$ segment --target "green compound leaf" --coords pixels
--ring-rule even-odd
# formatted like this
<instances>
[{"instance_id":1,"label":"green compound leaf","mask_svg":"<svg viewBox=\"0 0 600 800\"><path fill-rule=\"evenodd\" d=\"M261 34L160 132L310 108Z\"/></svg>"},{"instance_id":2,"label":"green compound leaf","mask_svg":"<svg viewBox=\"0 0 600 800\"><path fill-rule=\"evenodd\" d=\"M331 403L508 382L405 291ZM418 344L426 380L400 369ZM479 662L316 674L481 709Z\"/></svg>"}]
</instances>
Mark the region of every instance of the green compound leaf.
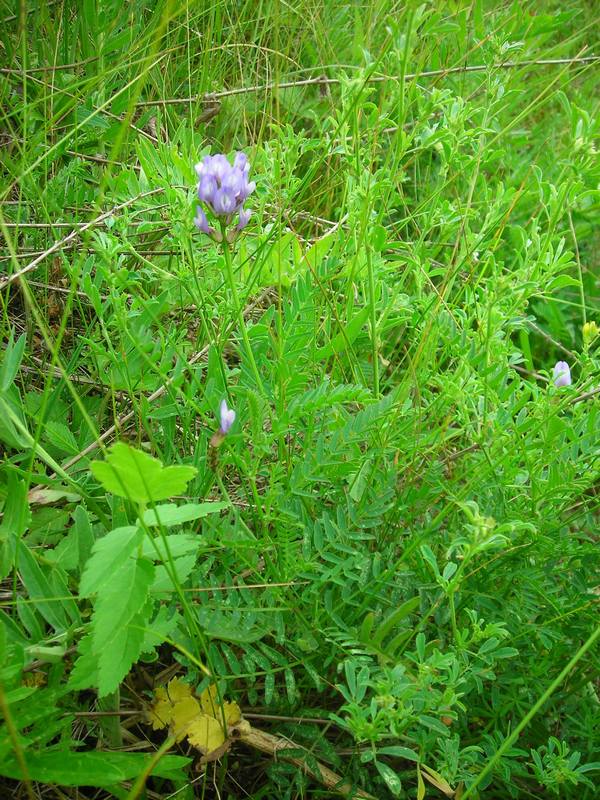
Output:
<instances>
[{"instance_id":1,"label":"green compound leaf","mask_svg":"<svg viewBox=\"0 0 600 800\"><path fill-rule=\"evenodd\" d=\"M91 463L90 467L94 476L107 491L136 503L145 505L172 497L183 492L186 488L188 483L196 474L196 467L181 465L163 467L159 460L124 443L116 443L110 449L105 461L101 462L97 461Z\"/></svg>"}]
</instances>

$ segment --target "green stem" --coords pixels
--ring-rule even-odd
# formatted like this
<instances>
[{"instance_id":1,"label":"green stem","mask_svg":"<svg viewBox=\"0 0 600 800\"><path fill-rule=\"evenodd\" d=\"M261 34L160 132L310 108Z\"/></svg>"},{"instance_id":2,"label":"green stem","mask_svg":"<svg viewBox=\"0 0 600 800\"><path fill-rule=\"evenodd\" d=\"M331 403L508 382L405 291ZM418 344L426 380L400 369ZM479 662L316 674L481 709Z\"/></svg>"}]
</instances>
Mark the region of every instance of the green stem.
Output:
<instances>
[{"instance_id":1,"label":"green stem","mask_svg":"<svg viewBox=\"0 0 600 800\"><path fill-rule=\"evenodd\" d=\"M368 275L371 334L372 355L373 369L373 389L375 397L379 398L379 357L377 337L377 314L375 292L375 283L371 249L369 243L367 242L366 252Z\"/></svg>"},{"instance_id":2,"label":"green stem","mask_svg":"<svg viewBox=\"0 0 600 800\"><path fill-rule=\"evenodd\" d=\"M246 351L246 354L252 370L256 384L263 397L266 397L266 393L253 353L248 335L242 308L236 286L232 263L231 252L226 236L226 229L223 223L221 228L223 239L222 241L226 270L229 286L233 300L240 330Z\"/></svg>"},{"instance_id":3,"label":"green stem","mask_svg":"<svg viewBox=\"0 0 600 800\"><path fill-rule=\"evenodd\" d=\"M457 647L461 647L460 646L458 631L456 617L456 612L454 596L454 591L453 589L449 591L448 595L452 627L454 640Z\"/></svg>"},{"instance_id":4,"label":"green stem","mask_svg":"<svg viewBox=\"0 0 600 800\"><path fill-rule=\"evenodd\" d=\"M113 717L100 718L100 723L111 749L121 748L123 744L120 717L117 715ZM118 712L120 705L120 688L114 692L98 700L98 706L101 711L113 711Z\"/></svg>"}]
</instances>

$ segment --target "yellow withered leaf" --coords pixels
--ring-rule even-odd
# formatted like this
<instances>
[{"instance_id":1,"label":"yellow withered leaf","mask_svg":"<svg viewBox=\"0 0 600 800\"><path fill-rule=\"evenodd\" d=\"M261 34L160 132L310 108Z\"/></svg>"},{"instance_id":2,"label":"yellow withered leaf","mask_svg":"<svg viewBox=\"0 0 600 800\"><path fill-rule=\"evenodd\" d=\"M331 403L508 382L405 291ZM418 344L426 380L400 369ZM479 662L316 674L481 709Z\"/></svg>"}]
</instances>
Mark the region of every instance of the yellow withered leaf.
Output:
<instances>
[{"instance_id":1,"label":"yellow withered leaf","mask_svg":"<svg viewBox=\"0 0 600 800\"><path fill-rule=\"evenodd\" d=\"M242 718L241 710L236 702L223 702L223 712L227 726L232 726L239 722ZM218 718L221 719L221 711L220 708Z\"/></svg>"},{"instance_id":2,"label":"yellow withered leaf","mask_svg":"<svg viewBox=\"0 0 600 800\"><path fill-rule=\"evenodd\" d=\"M160 687L155 690L155 701L149 710L149 715L150 721L154 730L158 730L172 724L175 705L179 702L187 700L191 698L197 703L193 697L192 687L175 677L169 683L166 687Z\"/></svg>"},{"instance_id":3,"label":"yellow withered leaf","mask_svg":"<svg viewBox=\"0 0 600 800\"><path fill-rule=\"evenodd\" d=\"M187 735L190 724L201 714L201 709L197 699L191 696L181 700L174 704L172 712L172 717L170 725L170 732L176 736L176 741L180 741Z\"/></svg>"},{"instance_id":4,"label":"yellow withered leaf","mask_svg":"<svg viewBox=\"0 0 600 800\"><path fill-rule=\"evenodd\" d=\"M153 730L158 730L165 727L170 724L172 717L172 705L166 697L158 696L165 691L159 688L155 695L155 701L148 711L149 720L152 726Z\"/></svg>"},{"instance_id":5,"label":"yellow withered leaf","mask_svg":"<svg viewBox=\"0 0 600 800\"><path fill-rule=\"evenodd\" d=\"M204 755L212 753L224 745L227 739L229 727L238 723L242 720L241 710L235 702L227 702L219 703L216 684L211 685L197 697L190 685L174 677L167 686L158 688L155 692L155 700L148 713L154 731L167 726L178 742L187 736L190 743L201 751Z\"/></svg>"},{"instance_id":6,"label":"yellow withered leaf","mask_svg":"<svg viewBox=\"0 0 600 800\"><path fill-rule=\"evenodd\" d=\"M168 683L168 696L173 704L193 696L194 693L192 687L188 684L180 680L176 676Z\"/></svg>"},{"instance_id":7,"label":"yellow withered leaf","mask_svg":"<svg viewBox=\"0 0 600 800\"><path fill-rule=\"evenodd\" d=\"M224 718L226 727L233 725L240 721L242 715L239 706L234 702L223 701L222 708L217 697L217 689L215 683L201 693L199 700L203 713L216 719L222 724Z\"/></svg>"},{"instance_id":8,"label":"yellow withered leaf","mask_svg":"<svg viewBox=\"0 0 600 800\"><path fill-rule=\"evenodd\" d=\"M206 714L202 713L189 725L187 734L189 743L193 746L200 750L203 754L207 754L219 748L225 741L225 735L221 726L215 718Z\"/></svg>"}]
</instances>

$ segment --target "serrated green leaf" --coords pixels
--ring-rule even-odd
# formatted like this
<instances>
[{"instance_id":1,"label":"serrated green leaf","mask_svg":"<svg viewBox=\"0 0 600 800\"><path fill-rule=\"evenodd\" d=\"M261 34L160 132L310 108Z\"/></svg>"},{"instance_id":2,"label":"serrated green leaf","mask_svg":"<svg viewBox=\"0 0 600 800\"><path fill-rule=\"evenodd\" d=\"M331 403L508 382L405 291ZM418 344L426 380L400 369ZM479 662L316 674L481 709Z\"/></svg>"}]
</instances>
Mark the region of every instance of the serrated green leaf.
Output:
<instances>
[{"instance_id":1,"label":"serrated green leaf","mask_svg":"<svg viewBox=\"0 0 600 800\"><path fill-rule=\"evenodd\" d=\"M112 578L114 574L127 559L143 539L144 531L134 526L129 526L115 529L96 541L93 547L91 557L86 563L82 576L79 589L80 596L87 597L101 590Z\"/></svg>"},{"instance_id":2,"label":"serrated green leaf","mask_svg":"<svg viewBox=\"0 0 600 800\"><path fill-rule=\"evenodd\" d=\"M144 610L132 619L128 625L115 630L109 647L105 647L100 654L96 655L98 662L98 693L101 698L115 691L129 671L132 665L140 657L150 614L150 610Z\"/></svg>"},{"instance_id":3,"label":"serrated green leaf","mask_svg":"<svg viewBox=\"0 0 600 800\"><path fill-rule=\"evenodd\" d=\"M184 533L168 535L151 539L147 536L143 542L143 555L155 561L168 562L170 558L173 559L186 555L197 552L201 542L199 538L196 534Z\"/></svg>"},{"instance_id":4,"label":"serrated green leaf","mask_svg":"<svg viewBox=\"0 0 600 800\"><path fill-rule=\"evenodd\" d=\"M173 614L166 605L161 605L156 615L150 622L147 629L144 634L144 639L142 645L142 652L147 653L162 644L171 634L182 620L181 616L176 610Z\"/></svg>"},{"instance_id":5,"label":"serrated green leaf","mask_svg":"<svg viewBox=\"0 0 600 800\"><path fill-rule=\"evenodd\" d=\"M55 421L48 421L45 426L44 437L46 443L53 446L58 449L62 454L73 455L79 452L79 447L73 433L62 423Z\"/></svg>"},{"instance_id":6,"label":"serrated green leaf","mask_svg":"<svg viewBox=\"0 0 600 800\"><path fill-rule=\"evenodd\" d=\"M129 559L115 572L111 581L104 586L95 603L92 624L93 650L99 654L106 648L112 648L112 643L121 628L125 627L141 610L146 604L150 587L154 579L155 567L148 559L140 558L136 560Z\"/></svg>"},{"instance_id":7,"label":"serrated green leaf","mask_svg":"<svg viewBox=\"0 0 600 800\"><path fill-rule=\"evenodd\" d=\"M93 461L90 466L92 473L107 491L136 503L144 505L166 499L183 492L196 473L195 467L180 465L164 467L159 460L124 443L117 443L111 447L105 461Z\"/></svg>"},{"instance_id":8,"label":"serrated green leaf","mask_svg":"<svg viewBox=\"0 0 600 800\"><path fill-rule=\"evenodd\" d=\"M150 526L158 526L169 527L183 524L183 523L201 518L221 511L229 507L229 504L225 502L208 502L199 504L189 504L178 506L175 504L167 504L156 506L145 511L142 518L145 525Z\"/></svg>"},{"instance_id":9,"label":"serrated green leaf","mask_svg":"<svg viewBox=\"0 0 600 800\"><path fill-rule=\"evenodd\" d=\"M178 558L173 561L173 567L159 566L156 569L155 581L152 585L151 590L153 594L172 593L176 588L173 581L173 568L174 566L175 578L179 584L185 582L192 570L196 561L196 554L191 554Z\"/></svg>"},{"instance_id":10,"label":"serrated green leaf","mask_svg":"<svg viewBox=\"0 0 600 800\"><path fill-rule=\"evenodd\" d=\"M69 678L68 685L69 689L76 690L86 689L97 686L98 682L97 674L98 670L97 658L96 654L92 651L92 636L91 633L82 638L79 642L78 647L79 656L75 662Z\"/></svg>"}]
</instances>

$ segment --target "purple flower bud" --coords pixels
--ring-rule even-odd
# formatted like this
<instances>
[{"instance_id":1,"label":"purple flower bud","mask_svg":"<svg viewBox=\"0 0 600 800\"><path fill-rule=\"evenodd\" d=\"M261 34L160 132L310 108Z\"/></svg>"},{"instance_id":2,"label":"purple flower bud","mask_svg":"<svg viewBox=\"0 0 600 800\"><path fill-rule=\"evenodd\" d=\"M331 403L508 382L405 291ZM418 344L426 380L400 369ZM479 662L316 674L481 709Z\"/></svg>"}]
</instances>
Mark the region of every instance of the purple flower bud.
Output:
<instances>
[{"instance_id":1,"label":"purple flower bud","mask_svg":"<svg viewBox=\"0 0 600 800\"><path fill-rule=\"evenodd\" d=\"M198 178L201 178L203 174L205 174L210 164L211 160L211 156L205 156L202 161L195 165L195 170Z\"/></svg>"},{"instance_id":2,"label":"purple flower bud","mask_svg":"<svg viewBox=\"0 0 600 800\"><path fill-rule=\"evenodd\" d=\"M558 361L553 368L553 382L556 387L562 387L571 385L572 382L570 368L567 362L563 361Z\"/></svg>"},{"instance_id":3,"label":"purple flower bud","mask_svg":"<svg viewBox=\"0 0 600 800\"><path fill-rule=\"evenodd\" d=\"M242 207L239 211L239 221L236 227L236 231L241 231L245 228L249 221L252 213L250 209L245 209Z\"/></svg>"},{"instance_id":4,"label":"purple flower bud","mask_svg":"<svg viewBox=\"0 0 600 800\"><path fill-rule=\"evenodd\" d=\"M234 159L234 168L243 172L249 169L249 165L247 157L244 152L237 152Z\"/></svg>"},{"instance_id":5,"label":"purple flower bud","mask_svg":"<svg viewBox=\"0 0 600 800\"><path fill-rule=\"evenodd\" d=\"M220 430L223 435L228 433L235 420L236 416L235 410L228 408L226 400L222 399L220 406Z\"/></svg>"},{"instance_id":6,"label":"purple flower bud","mask_svg":"<svg viewBox=\"0 0 600 800\"><path fill-rule=\"evenodd\" d=\"M197 206L196 212L196 216L194 220L196 226L199 230L208 235L214 234L214 230L209 224L205 213L200 206Z\"/></svg>"},{"instance_id":7,"label":"purple flower bud","mask_svg":"<svg viewBox=\"0 0 600 800\"><path fill-rule=\"evenodd\" d=\"M248 182L250 167L247 156L241 152L235 154L233 166L224 154L218 154L206 156L194 167L199 180L197 188L198 198L212 215L224 219L226 224L230 223L233 215L239 212L240 216L236 231L240 231L246 226L251 213L243 208L243 204L256 188L255 182ZM204 210L201 216L199 213L196 222L197 227L205 233L209 227ZM210 229L213 236L215 229Z\"/></svg>"}]
</instances>

